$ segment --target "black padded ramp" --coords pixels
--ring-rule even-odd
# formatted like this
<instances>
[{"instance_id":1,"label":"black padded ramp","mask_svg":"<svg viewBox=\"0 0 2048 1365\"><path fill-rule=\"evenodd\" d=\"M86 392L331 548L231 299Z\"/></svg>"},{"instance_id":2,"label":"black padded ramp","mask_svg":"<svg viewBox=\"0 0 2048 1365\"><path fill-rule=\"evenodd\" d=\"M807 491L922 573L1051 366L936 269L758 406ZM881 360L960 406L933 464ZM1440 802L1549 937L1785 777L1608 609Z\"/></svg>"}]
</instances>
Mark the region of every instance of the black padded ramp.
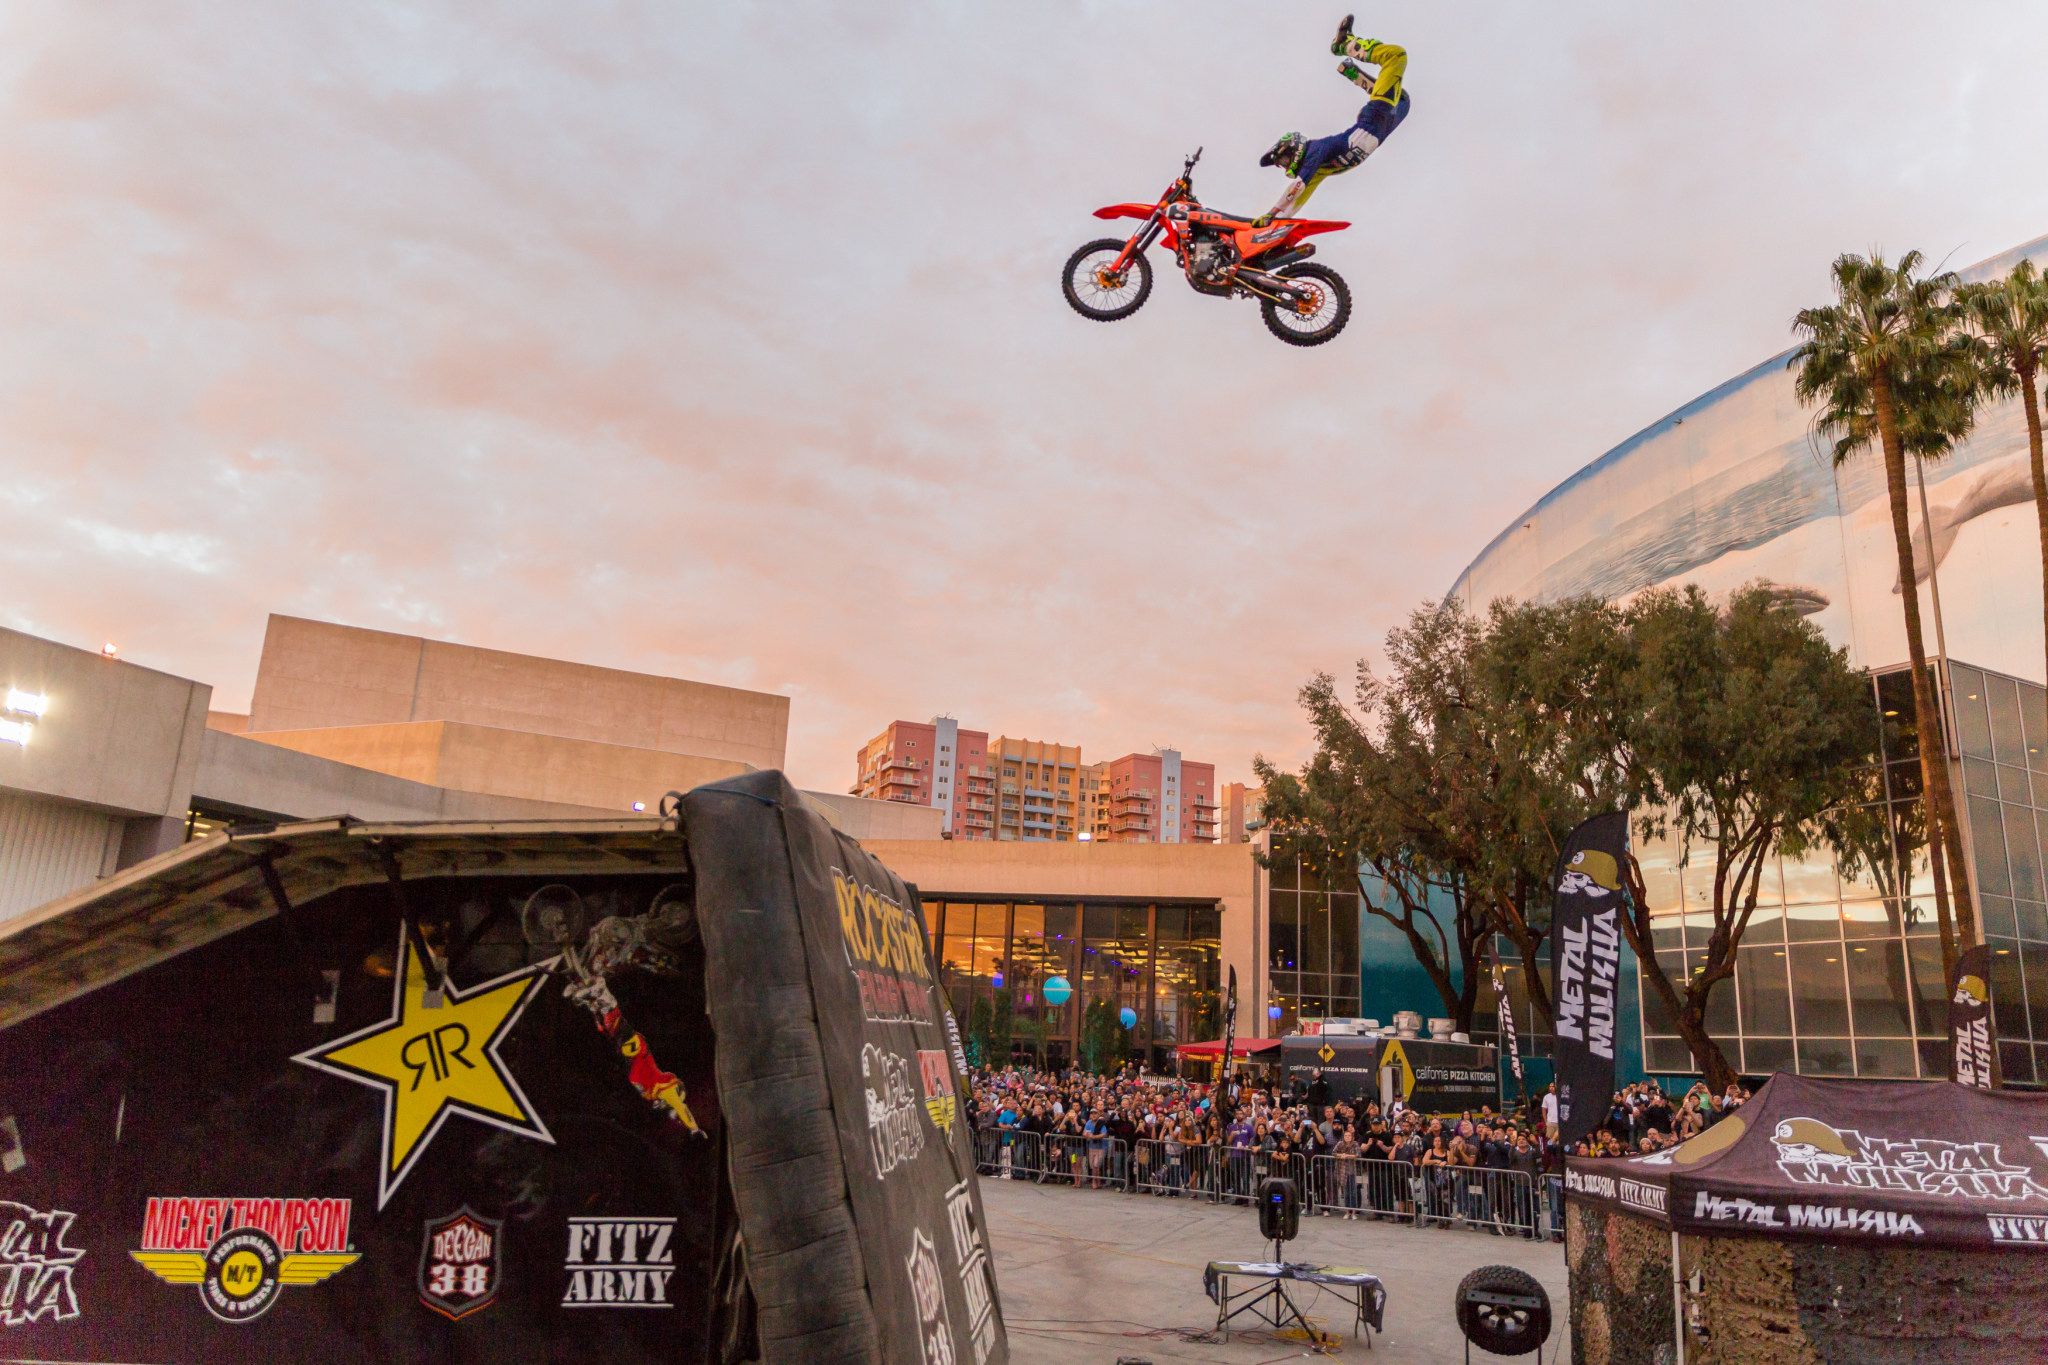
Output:
<instances>
[{"instance_id":1,"label":"black padded ramp","mask_svg":"<svg viewBox=\"0 0 2048 1365\"><path fill-rule=\"evenodd\" d=\"M965 1112L919 902L898 877L827 823L778 773L759 773L696 789L683 798L683 825L696 875L721 1107L730 1141L729 1171L765 1360L983 1365L1008 1360Z\"/></svg>"}]
</instances>

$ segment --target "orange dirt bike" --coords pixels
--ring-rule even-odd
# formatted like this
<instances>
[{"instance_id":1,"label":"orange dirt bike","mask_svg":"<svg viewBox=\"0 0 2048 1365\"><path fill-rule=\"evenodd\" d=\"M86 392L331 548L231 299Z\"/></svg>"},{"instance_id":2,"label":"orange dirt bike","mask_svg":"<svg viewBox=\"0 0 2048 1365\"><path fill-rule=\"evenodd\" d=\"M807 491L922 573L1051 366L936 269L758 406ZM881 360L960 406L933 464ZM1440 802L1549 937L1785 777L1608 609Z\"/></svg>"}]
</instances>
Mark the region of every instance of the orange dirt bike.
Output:
<instances>
[{"instance_id":1,"label":"orange dirt bike","mask_svg":"<svg viewBox=\"0 0 2048 1365\"><path fill-rule=\"evenodd\" d=\"M1192 189L1192 170L1202 154L1200 148L1184 162L1183 172L1154 204L1124 203L1096 209L1094 217L1143 219L1140 228L1128 239L1102 238L1083 245L1067 260L1062 282L1064 296L1073 309L1090 320L1107 322L1127 318L1145 303L1153 286L1152 268L1145 250L1163 237L1192 289L1216 297L1258 297L1268 330L1285 342L1299 346L1315 346L1335 338L1348 322L1352 304L1347 284L1335 270L1307 260L1316 250L1306 237L1349 227L1349 222L1283 218L1264 223L1203 208Z\"/></svg>"}]
</instances>

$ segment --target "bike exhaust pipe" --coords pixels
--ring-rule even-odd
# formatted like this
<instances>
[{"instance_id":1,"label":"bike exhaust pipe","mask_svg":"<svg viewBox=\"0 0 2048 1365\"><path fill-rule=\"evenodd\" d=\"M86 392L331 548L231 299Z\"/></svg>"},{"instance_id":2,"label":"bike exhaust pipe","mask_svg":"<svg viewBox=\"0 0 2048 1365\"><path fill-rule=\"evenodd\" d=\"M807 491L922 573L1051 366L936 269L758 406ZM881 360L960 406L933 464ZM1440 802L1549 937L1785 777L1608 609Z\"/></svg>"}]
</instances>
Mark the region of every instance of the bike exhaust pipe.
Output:
<instances>
[{"instance_id":1,"label":"bike exhaust pipe","mask_svg":"<svg viewBox=\"0 0 2048 1365\"><path fill-rule=\"evenodd\" d=\"M1307 259L1315 254L1316 249L1314 243L1306 243L1300 246L1261 261L1260 270L1269 272Z\"/></svg>"}]
</instances>

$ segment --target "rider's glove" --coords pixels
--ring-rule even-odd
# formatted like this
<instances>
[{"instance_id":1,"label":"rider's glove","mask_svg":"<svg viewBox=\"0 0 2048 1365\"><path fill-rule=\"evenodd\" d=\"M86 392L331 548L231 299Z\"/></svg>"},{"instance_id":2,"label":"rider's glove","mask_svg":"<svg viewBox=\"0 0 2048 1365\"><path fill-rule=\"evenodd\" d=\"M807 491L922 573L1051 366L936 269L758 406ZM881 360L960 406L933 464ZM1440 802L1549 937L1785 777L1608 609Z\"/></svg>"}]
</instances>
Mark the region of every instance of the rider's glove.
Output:
<instances>
[{"instance_id":1,"label":"rider's glove","mask_svg":"<svg viewBox=\"0 0 2048 1365\"><path fill-rule=\"evenodd\" d=\"M1355 63L1347 59L1339 65L1339 73L1356 85L1369 90L1373 87L1374 77Z\"/></svg>"}]
</instances>

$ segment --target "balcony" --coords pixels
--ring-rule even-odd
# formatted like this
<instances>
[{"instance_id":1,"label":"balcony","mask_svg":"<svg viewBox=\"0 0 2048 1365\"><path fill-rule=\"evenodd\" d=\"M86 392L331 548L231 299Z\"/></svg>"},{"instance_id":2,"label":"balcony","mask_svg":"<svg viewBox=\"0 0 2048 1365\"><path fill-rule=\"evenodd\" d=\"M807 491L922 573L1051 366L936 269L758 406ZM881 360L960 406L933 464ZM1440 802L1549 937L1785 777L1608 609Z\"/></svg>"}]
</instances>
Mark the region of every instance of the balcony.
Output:
<instances>
[{"instance_id":1,"label":"balcony","mask_svg":"<svg viewBox=\"0 0 2048 1365\"><path fill-rule=\"evenodd\" d=\"M1049 800L1055 799L1055 792L1050 789L1045 789L1027 786L1023 789L1025 796Z\"/></svg>"},{"instance_id":2,"label":"balcony","mask_svg":"<svg viewBox=\"0 0 2048 1365\"><path fill-rule=\"evenodd\" d=\"M884 779L884 786L891 786L914 787L917 783L917 778L913 775L898 773L892 773Z\"/></svg>"},{"instance_id":3,"label":"balcony","mask_svg":"<svg viewBox=\"0 0 2048 1365\"><path fill-rule=\"evenodd\" d=\"M893 756L880 765L884 772L893 769L916 770L920 765L917 760L899 756Z\"/></svg>"},{"instance_id":4,"label":"balcony","mask_svg":"<svg viewBox=\"0 0 2048 1365\"><path fill-rule=\"evenodd\" d=\"M1113 804L1149 807L1153 804L1154 799L1150 792L1141 790L1118 793L1111 798Z\"/></svg>"}]
</instances>

